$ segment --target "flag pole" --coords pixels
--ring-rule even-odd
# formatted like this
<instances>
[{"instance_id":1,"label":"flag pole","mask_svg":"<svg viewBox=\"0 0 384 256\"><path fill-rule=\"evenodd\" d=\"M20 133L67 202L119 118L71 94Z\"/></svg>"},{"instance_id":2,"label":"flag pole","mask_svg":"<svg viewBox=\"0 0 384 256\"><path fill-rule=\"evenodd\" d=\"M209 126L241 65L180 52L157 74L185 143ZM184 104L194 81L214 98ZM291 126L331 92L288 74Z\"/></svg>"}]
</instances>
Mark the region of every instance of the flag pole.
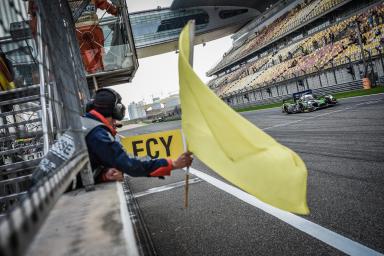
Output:
<instances>
[{"instance_id":1,"label":"flag pole","mask_svg":"<svg viewBox=\"0 0 384 256\"><path fill-rule=\"evenodd\" d=\"M195 20L190 20L189 23L190 23L189 40L189 48L190 46L189 53L189 63L193 68L193 60L194 48L194 44L195 24ZM188 208L189 196L189 168L188 166L186 170L185 183L185 208ZM184 134L183 135L185 142L185 146L188 151L188 149Z\"/></svg>"},{"instance_id":2,"label":"flag pole","mask_svg":"<svg viewBox=\"0 0 384 256\"><path fill-rule=\"evenodd\" d=\"M184 205L185 208L188 208L188 204L189 186L189 167L187 167L185 171L185 182ZM184 133L182 133L184 145L184 151L187 151L188 149L186 142L185 136Z\"/></svg>"}]
</instances>

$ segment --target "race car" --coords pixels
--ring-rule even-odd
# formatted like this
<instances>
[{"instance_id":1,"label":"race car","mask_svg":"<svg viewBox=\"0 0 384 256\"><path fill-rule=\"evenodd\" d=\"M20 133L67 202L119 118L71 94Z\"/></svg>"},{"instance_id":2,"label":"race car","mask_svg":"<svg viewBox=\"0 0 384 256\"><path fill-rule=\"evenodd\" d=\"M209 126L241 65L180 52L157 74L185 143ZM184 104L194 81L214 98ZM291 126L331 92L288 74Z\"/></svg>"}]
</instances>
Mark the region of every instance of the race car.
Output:
<instances>
[{"instance_id":1,"label":"race car","mask_svg":"<svg viewBox=\"0 0 384 256\"><path fill-rule=\"evenodd\" d=\"M315 111L315 110L331 106L337 104L337 99L331 95L317 96L312 93L312 90L305 90L307 91L298 92L293 94L293 99L294 103L283 102L282 108L282 112L287 114L307 112Z\"/></svg>"}]
</instances>

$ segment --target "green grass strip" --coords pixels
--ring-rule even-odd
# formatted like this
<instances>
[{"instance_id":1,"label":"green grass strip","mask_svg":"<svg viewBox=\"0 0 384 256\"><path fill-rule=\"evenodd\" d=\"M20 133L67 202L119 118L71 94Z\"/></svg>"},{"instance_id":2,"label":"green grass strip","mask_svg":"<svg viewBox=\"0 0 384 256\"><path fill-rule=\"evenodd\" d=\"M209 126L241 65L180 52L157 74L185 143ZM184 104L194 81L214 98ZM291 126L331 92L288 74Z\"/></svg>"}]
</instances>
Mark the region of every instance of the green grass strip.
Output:
<instances>
[{"instance_id":1,"label":"green grass strip","mask_svg":"<svg viewBox=\"0 0 384 256\"><path fill-rule=\"evenodd\" d=\"M345 92L337 93L332 95L338 99L353 97L360 96L369 95L373 94L384 93L384 86L377 86L377 87L370 89L362 89ZM273 108L277 107L281 107L283 103L281 101L280 103L276 103L261 105L248 107L235 110L238 112L242 112L258 110L265 109Z\"/></svg>"},{"instance_id":2,"label":"green grass strip","mask_svg":"<svg viewBox=\"0 0 384 256\"><path fill-rule=\"evenodd\" d=\"M370 89L362 89L346 92L345 92L334 94L334 96L338 99L353 97L360 96L369 95L373 94L384 93L384 86L377 86L377 87Z\"/></svg>"}]
</instances>

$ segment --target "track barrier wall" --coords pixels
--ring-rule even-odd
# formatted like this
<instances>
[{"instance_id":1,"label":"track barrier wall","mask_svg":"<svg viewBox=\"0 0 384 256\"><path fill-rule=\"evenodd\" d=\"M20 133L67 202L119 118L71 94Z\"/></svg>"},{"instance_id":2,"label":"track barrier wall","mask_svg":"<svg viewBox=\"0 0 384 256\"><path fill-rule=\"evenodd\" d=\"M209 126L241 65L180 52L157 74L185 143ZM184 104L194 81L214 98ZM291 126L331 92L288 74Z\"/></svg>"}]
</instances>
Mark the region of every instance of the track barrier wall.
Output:
<instances>
[{"instance_id":1,"label":"track barrier wall","mask_svg":"<svg viewBox=\"0 0 384 256\"><path fill-rule=\"evenodd\" d=\"M314 93L321 94L329 94L361 89L365 88L364 85L364 78L362 73L363 67L362 62L358 60L352 64L353 74L348 73L346 66L341 66L321 72L299 77L289 80L264 86L256 89L246 90L242 92L235 93L231 96L223 98L232 108L239 109L249 107L282 102L283 100L292 98L292 94L296 92L308 89L312 89ZM369 65L370 69L369 78L372 87L382 83L384 75L384 68L382 64L383 54L382 54L373 59Z\"/></svg>"}]
</instances>

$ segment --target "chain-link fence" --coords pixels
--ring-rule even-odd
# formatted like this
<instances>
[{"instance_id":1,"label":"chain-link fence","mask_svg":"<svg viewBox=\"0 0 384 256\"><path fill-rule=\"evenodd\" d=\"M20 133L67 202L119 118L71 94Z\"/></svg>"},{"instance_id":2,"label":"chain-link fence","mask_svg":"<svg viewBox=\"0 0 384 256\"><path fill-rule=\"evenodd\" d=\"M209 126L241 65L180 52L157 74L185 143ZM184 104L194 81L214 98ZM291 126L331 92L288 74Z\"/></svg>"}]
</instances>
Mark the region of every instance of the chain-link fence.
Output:
<instances>
[{"instance_id":1,"label":"chain-link fence","mask_svg":"<svg viewBox=\"0 0 384 256\"><path fill-rule=\"evenodd\" d=\"M89 172L89 164L80 117L89 98L89 92L74 28L72 13L67 1L63 0L52 0L48 1L38 0L2 0L0 4L0 235L0 255L19 255L23 253L32 237L57 199L80 171ZM89 1L79 1L79 12ZM87 185L91 185L93 179L89 179Z\"/></svg>"}]
</instances>

